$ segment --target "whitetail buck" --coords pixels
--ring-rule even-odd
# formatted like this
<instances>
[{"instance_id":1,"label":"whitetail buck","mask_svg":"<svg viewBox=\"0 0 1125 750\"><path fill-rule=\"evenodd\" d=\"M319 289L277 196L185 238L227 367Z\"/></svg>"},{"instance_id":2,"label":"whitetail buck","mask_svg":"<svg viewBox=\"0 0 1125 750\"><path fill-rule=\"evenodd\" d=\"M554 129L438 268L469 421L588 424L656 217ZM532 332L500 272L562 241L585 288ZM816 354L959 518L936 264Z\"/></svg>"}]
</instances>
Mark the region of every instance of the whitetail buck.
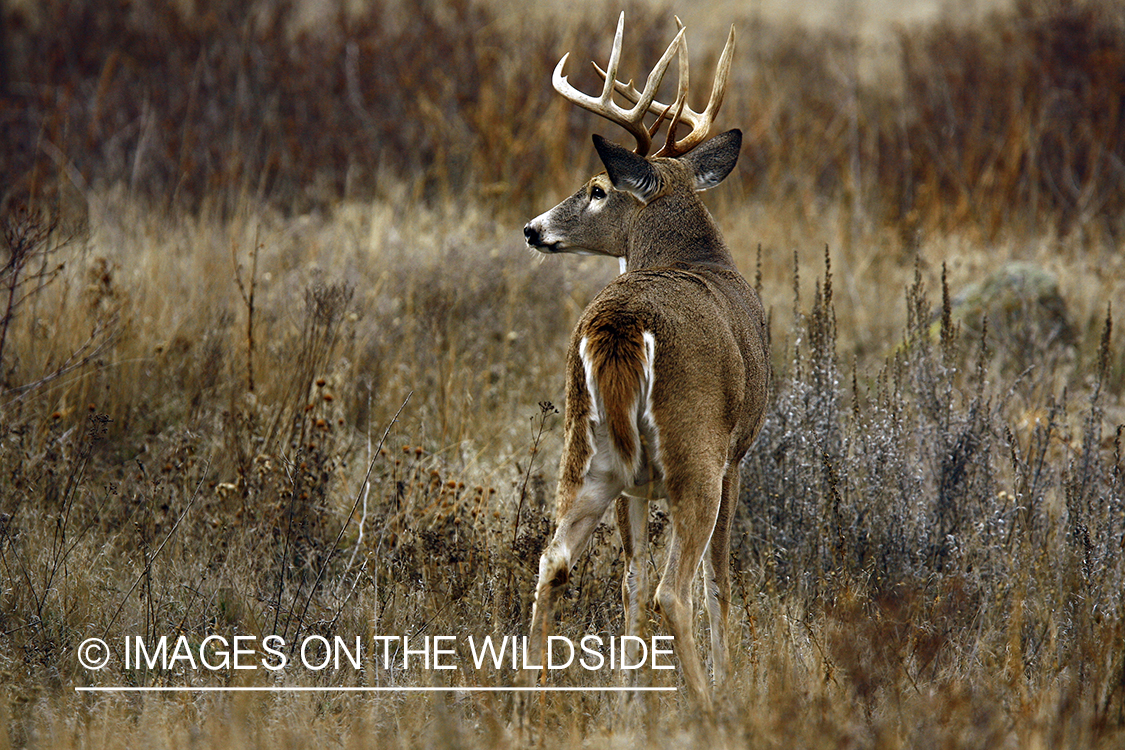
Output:
<instances>
[{"instance_id":1,"label":"whitetail buck","mask_svg":"<svg viewBox=\"0 0 1125 750\"><path fill-rule=\"evenodd\" d=\"M564 202L525 225L527 244L544 253L574 252L619 257L625 270L588 305L572 335L566 366L565 441L557 493L556 530L540 561L528 653L541 654L552 624L554 600L613 499L627 564L623 590L627 635L644 635L649 497L667 497L672 532L655 600L669 628L688 690L703 708L710 710L710 693L693 636L692 582L703 560L715 682L721 684L728 670L726 627L729 605L729 537L739 490L739 465L761 427L769 377L766 322L759 297L737 270L717 226L696 193L719 184L734 169L741 143L741 131L731 130L706 140L711 124L723 98L734 44L733 28L720 58L709 103L701 114L686 106L687 56L683 25L640 91L616 80L624 18L622 13L615 37L601 95L593 98L574 89L563 74L565 55L554 71L553 85L565 98L625 128L637 141L635 153L595 135L593 143L606 169ZM665 71L678 50L680 79L676 100L668 106L653 99ZM656 155L645 158L662 122L670 123L666 142ZM690 125L690 133L677 141L675 131L680 122ZM630 103L628 109L614 101L615 93Z\"/></svg>"}]
</instances>

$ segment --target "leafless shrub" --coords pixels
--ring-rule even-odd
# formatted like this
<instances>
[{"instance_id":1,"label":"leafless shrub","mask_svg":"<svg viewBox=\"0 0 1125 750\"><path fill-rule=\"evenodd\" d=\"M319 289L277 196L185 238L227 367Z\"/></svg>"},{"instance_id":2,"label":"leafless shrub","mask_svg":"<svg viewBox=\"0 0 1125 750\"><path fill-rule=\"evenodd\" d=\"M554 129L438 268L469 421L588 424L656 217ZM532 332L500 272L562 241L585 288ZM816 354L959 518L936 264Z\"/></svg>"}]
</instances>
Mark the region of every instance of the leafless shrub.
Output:
<instances>
[{"instance_id":1,"label":"leafless shrub","mask_svg":"<svg viewBox=\"0 0 1125 750\"><path fill-rule=\"evenodd\" d=\"M1117 653L1097 646L1106 635L1105 623L1094 611L1122 611L1120 587L1125 571L1115 550L1125 537L1121 513L1120 448L1107 447L1100 404L1104 370L1098 370L1081 438L1059 454L1061 425L1072 411L1066 402L1050 403L1027 444L1020 441L1009 426L1004 395L988 382L987 351L945 324L940 349L933 346L929 322L934 317L920 280L905 295L911 322L903 343L865 390L853 379L850 409L837 407L849 398L834 373L831 313L817 308L831 298L818 293L812 312L791 335L796 342L790 364L777 374L776 395L758 444L744 465L743 566L762 569L765 588L799 600L803 611L823 613L829 624L829 669L841 669L860 698L872 706L890 697L899 702L903 672L915 679L956 662L971 645L964 636L982 622L1005 623L1014 608L1022 612L1019 621L989 637L1015 639L1018 672L1046 669L1048 663L1076 665L1096 650L1106 662L1093 673L1103 695L1115 694L1121 666ZM1111 321L1107 316L1103 344L1108 341ZM823 289L832 288L828 266ZM1099 362L1111 361L1104 345ZM976 365L967 354L977 348Z\"/></svg>"},{"instance_id":2,"label":"leafless shrub","mask_svg":"<svg viewBox=\"0 0 1125 750\"><path fill-rule=\"evenodd\" d=\"M2 217L5 248L5 263L0 272L0 282L3 288L2 302L3 313L0 317L0 389L12 388L15 369L18 365L5 363L5 348L11 327L19 309L30 298L39 293L56 279L65 266L53 257L74 237L59 239L56 235L61 226L58 217L47 217L42 212L22 206L13 212Z\"/></svg>"}]
</instances>

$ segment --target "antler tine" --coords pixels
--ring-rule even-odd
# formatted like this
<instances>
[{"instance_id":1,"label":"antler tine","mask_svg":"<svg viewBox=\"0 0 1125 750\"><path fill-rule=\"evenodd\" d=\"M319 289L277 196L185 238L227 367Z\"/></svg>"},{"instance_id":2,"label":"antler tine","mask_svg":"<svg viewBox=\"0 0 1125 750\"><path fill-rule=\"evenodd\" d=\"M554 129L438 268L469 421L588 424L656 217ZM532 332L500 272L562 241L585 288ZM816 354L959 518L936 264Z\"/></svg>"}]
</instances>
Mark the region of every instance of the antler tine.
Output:
<instances>
[{"instance_id":1,"label":"antler tine","mask_svg":"<svg viewBox=\"0 0 1125 750\"><path fill-rule=\"evenodd\" d=\"M622 42L623 38L624 18L624 10L619 15L619 16L609 60L606 71L613 69L613 79L616 80L616 72L619 66ZM612 87L607 80L603 88L601 97L602 101L612 102Z\"/></svg>"},{"instance_id":2,"label":"antler tine","mask_svg":"<svg viewBox=\"0 0 1125 750\"><path fill-rule=\"evenodd\" d=\"M657 155L662 156L673 156L686 153L704 141L709 135L714 119L722 104L725 95L735 43L735 30L732 24L725 46L718 62L709 100L703 112L697 113L685 106L681 118L691 126L691 130L683 139L676 141L672 132L668 141ZM674 131L678 121L673 121L669 130Z\"/></svg>"},{"instance_id":3,"label":"antler tine","mask_svg":"<svg viewBox=\"0 0 1125 750\"><path fill-rule=\"evenodd\" d=\"M675 133L685 107L687 95L689 88L689 56L686 37L680 47L678 65L678 79L677 94L673 104L663 110L652 127L652 135L655 133L661 122L674 107L673 117L669 122L665 143L656 155L661 156L671 153L675 147ZM674 16L674 20L680 33L684 33L685 29L684 25L678 16Z\"/></svg>"},{"instance_id":4,"label":"antler tine","mask_svg":"<svg viewBox=\"0 0 1125 750\"><path fill-rule=\"evenodd\" d=\"M643 92L636 92L631 84L620 84L616 78L619 63L623 33L624 15L622 11L619 18L607 70L603 71L595 63L595 67L606 80L600 96L594 97L580 92L570 84L563 72L569 53L565 54L556 67L552 77L553 87L567 100L621 126L636 138L637 144L636 153L643 156L647 154L650 147L652 134L642 121L645 115L652 110L656 92L671 61L672 56L683 41L684 29L680 30L647 78ZM614 90L621 90L620 86L625 86L636 95L629 101L635 105L627 109L613 102Z\"/></svg>"},{"instance_id":5,"label":"antler tine","mask_svg":"<svg viewBox=\"0 0 1125 750\"><path fill-rule=\"evenodd\" d=\"M655 156L674 156L686 153L706 139L718 111L724 99L735 45L735 29L732 25L724 48L717 65L715 77L707 105L702 112L696 112L684 103L687 90L687 59L686 40L681 47L680 72L680 83L676 100L669 106L653 99L649 103L647 112L658 115L658 124L668 112L678 112L677 116L670 123L669 135L664 145ZM614 79L612 87L628 101L639 103L643 95L632 86ZM674 132L680 121L688 123L692 129L683 139L675 140ZM606 78L607 72L597 67L598 74ZM683 34L683 27L677 17L676 22Z\"/></svg>"},{"instance_id":6,"label":"antler tine","mask_svg":"<svg viewBox=\"0 0 1125 750\"><path fill-rule=\"evenodd\" d=\"M705 113L710 113L707 123L710 125L713 118L721 106L725 95L735 44L735 29L732 25L723 51L717 64L716 73L708 103L705 109Z\"/></svg>"}]
</instances>

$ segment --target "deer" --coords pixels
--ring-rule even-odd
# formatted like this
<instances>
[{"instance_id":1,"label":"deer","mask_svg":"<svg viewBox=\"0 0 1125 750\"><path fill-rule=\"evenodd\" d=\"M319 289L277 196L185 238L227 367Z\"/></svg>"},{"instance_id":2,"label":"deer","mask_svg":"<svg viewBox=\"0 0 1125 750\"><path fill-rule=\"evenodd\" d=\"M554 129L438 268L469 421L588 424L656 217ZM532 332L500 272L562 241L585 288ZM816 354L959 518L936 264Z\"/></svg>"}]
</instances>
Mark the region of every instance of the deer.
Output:
<instances>
[{"instance_id":1,"label":"deer","mask_svg":"<svg viewBox=\"0 0 1125 750\"><path fill-rule=\"evenodd\" d=\"M654 600L669 632L690 699L709 714L714 706L693 634L693 581L702 562L714 684L721 687L729 673L727 626L730 598L729 546L740 483L740 463L762 427L770 377L767 321L758 293L739 272L717 225L697 193L717 185L733 171L741 148L741 131L735 129L708 137L724 97L734 48L733 25L718 63L709 101L701 113L687 106L688 60L683 23L641 89L617 80L625 15L620 14L607 68L593 65L605 83L599 96L586 95L572 86L564 74L569 52L556 65L551 84L565 99L624 128L637 142L633 151L593 134L593 145L605 169L563 202L525 224L526 245L544 254L573 253L618 257L622 272L587 305L571 335L566 361L564 434L555 503L555 530L539 561L526 653L541 654L551 633L556 600L597 525L613 502L625 560L622 594L626 634L643 638L646 626L649 500L665 498L672 531ZM678 55L679 79L675 101L665 105L654 98L673 57ZM665 142L648 156L661 123L668 123ZM680 124L690 126L686 136L676 138ZM534 685L536 671L519 678Z\"/></svg>"}]
</instances>

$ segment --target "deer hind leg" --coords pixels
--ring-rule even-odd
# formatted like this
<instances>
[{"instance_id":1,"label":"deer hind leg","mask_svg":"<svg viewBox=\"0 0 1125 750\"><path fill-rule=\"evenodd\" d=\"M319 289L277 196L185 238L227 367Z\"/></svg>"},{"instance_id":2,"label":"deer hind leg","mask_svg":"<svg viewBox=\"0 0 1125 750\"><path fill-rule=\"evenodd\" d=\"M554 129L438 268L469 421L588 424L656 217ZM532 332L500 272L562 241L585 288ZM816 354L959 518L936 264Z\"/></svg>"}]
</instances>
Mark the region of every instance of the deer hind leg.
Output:
<instances>
[{"instance_id":1,"label":"deer hind leg","mask_svg":"<svg viewBox=\"0 0 1125 750\"><path fill-rule=\"evenodd\" d=\"M679 487L668 484L669 506L672 522L672 534L663 573L656 592L656 601L672 634L687 688L698 705L706 711L711 711L710 693L693 636L693 615L692 586L696 571L710 542L722 497L722 471L715 469L676 483Z\"/></svg>"},{"instance_id":2,"label":"deer hind leg","mask_svg":"<svg viewBox=\"0 0 1125 750\"><path fill-rule=\"evenodd\" d=\"M625 621L625 634L645 639L647 635L647 618L645 610L648 587L648 573L645 557L648 539L648 498L622 495L617 498L616 507L617 520L625 559L625 571L622 582L622 596ZM638 663L640 645L631 639L626 645L624 655L630 664ZM637 670L625 670L626 680L630 686L637 686Z\"/></svg>"},{"instance_id":3,"label":"deer hind leg","mask_svg":"<svg viewBox=\"0 0 1125 750\"><path fill-rule=\"evenodd\" d=\"M723 489L718 512L708 551L704 558L704 586L711 632L712 661L715 686L722 686L729 675L729 650L727 637L730 599L729 553L731 529L740 486L739 463L733 463L728 468L723 480Z\"/></svg>"},{"instance_id":4,"label":"deer hind leg","mask_svg":"<svg viewBox=\"0 0 1125 750\"><path fill-rule=\"evenodd\" d=\"M573 492L574 500L558 520L556 531L540 559L538 580L532 614L527 654L532 659L541 658L553 623L553 612L555 600L568 581L571 566L582 552L609 505L624 487L622 481L592 466L576 489L560 487L560 494ZM535 675L522 675L524 682L534 683Z\"/></svg>"}]
</instances>

